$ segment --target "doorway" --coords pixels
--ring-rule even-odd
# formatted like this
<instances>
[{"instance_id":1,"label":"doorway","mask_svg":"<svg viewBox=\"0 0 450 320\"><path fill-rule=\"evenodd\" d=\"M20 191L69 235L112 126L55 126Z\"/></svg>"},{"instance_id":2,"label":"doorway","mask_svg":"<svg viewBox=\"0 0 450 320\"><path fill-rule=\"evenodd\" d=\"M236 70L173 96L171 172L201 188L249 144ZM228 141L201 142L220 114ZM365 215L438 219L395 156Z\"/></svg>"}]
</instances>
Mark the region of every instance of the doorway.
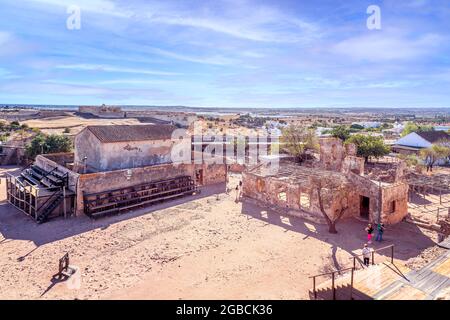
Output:
<instances>
[{"instance_id":1,"label":"doorway","mask_svg":"<svg viewBox=\"0 0 450 320\"><path fill-rule=\"evenodd\" d=\"M199 186L203 185L203 169L198 169L200 170L196 170L196 182L195 180L196 185L201 185Z\"/></svg>"},{"instance_id":2,"label":"doorway","mask_svg":"<svg viewBox=\"0 0 450 320\"><path fill-rule=\"evenodd\" d=\"M360 217L365 219L369 219L370 207L370 198L364 196L360 196Z\"/></svg>"}]
</instances>

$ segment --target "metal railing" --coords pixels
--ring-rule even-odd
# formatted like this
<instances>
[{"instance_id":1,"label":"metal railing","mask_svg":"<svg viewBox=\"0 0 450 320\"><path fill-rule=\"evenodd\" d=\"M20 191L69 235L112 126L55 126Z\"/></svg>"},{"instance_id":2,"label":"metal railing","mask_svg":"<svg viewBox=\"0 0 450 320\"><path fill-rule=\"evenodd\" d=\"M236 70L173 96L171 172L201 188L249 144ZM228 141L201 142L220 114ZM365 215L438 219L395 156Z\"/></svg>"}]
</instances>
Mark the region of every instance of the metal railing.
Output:
<instances>
[{"instance_id":1,"label":"metal railing","mask_svg":"<svg viewBox=\"0 0 450 320\"><path fill-rule=\"evenodd\" d=\"M371 250L371 264L374 265L375 263L375 252L376 252L390 248L391 250L391 263L395 262L394 261L394 245L389 245L375 250ZM358 257L364 256L364 254L358 254L360 255L355 255L349 259L353 259L353 268L357 269L356 268L356 261Z\"/></svg>"},{"instance_id":2,"label":"metal railing","mask_svg":"<svg viewBox=\"0 0 450 320\"><path fill-rule=\"evenodd\" d=\"M313 279L313 291L314 299L317 299L316 278L324 276L331 276L331 284L332 294L333 300L336 300L336 289L335 282L336 274L342 274L343 272L351 270L350 289L350 300L354 299L353 298L354 274L357 269L356 262L357 258L363 256L363 254L359 254L349 258L353 260L353 266L351 267L341 269L337 270L316 275L310 277L308 278ZM391 248L390 262L394 264L394 245L390 245L375 250L371 250L371 264L374 265L375 263L375 252Z\"/></svg>"},{"instance_id":3,"label":"metal railing","mask_svg":"<svg viewBox=\"0 0 450 320\"><path fill-rule=\"evenodd\" d=\"M353 292L353 283L355 267L350 267L333 271L316 275L310 277L308 277L313 279L313 291L314 299L317 299L316 280L317 277L319 277L331 275L332 285L332 290L333 300L336 300L336 295L335 278L335 274L340 274L346 271L351 270L351 274L350 295L350 300L352 300Z\"/></svg>"}]
</instances>

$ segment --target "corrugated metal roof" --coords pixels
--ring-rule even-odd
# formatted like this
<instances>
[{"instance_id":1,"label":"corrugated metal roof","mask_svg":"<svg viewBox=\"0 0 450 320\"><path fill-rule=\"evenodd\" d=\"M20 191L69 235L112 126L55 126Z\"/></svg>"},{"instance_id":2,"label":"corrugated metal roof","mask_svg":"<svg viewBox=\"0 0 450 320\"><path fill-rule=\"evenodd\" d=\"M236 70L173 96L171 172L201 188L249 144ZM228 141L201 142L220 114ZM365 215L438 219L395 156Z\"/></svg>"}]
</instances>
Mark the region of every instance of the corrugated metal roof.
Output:
<instances>
[{"instance_id":1,"label":"corrugated metal roof","mask_svg":"<svg viewBox=\"0 0 450 320\"><path fill-rule=\"evenodd\" d=\"M87 126L86 128L94 134L101 142L106 143L118 142L137 141L154 140L171 139L172 133L177 127L170 125L153 124L155 125L109 125Z\"/></svg>"}]
</instances>

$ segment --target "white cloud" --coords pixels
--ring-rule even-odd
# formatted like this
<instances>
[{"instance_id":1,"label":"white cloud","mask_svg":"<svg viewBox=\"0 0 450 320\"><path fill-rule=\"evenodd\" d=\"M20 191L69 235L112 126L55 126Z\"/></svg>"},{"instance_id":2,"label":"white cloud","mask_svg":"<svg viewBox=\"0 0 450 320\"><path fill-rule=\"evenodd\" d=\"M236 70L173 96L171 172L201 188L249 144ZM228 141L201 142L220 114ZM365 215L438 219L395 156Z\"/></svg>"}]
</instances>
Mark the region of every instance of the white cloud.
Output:
<instances>
[{"instance_id":1,"label":"white cloud","mask_svg":"<svg viewBox=\"0 0 450 320\"><path fill-rule=\"evenodd\" d=\"M384 33L377 33L379 34L350 38L342 41L333 46L331 50L334 53L344 55L356 60L369 61L375 62L380 61L398 60L407 59L413 59L433 52L444 40L441 36L433 34L427 34L414 39L409 39L403 36L397 35L391 35Z\"/></svg>"},{"instance_id":2,"label":"white cloud","mask_svg":"<svg viewBox=\"0 0 450 320\"><path fill-rule=\"evenodd\" d=\"M59 69L80 70L92 71L105 72L116 72L123 73L144 74L149 75L168 76L172 76L181 75L180 73L160 71L140 69L121 67L117 67L108 65L92 64L67 64L63 65L59 65L55 67Z\"/></svg>"},{"instance_id":3,"label":"white cloud","mask_svg":"<svg viewBox=\"0 0 450 320\"><path fill-rule=\"evenodd\" d=\"M0 46L2 46L6 45L6 43L10 41L12 37L10 33L2 31L0 31Z\"/></svg>"}]
</instances>

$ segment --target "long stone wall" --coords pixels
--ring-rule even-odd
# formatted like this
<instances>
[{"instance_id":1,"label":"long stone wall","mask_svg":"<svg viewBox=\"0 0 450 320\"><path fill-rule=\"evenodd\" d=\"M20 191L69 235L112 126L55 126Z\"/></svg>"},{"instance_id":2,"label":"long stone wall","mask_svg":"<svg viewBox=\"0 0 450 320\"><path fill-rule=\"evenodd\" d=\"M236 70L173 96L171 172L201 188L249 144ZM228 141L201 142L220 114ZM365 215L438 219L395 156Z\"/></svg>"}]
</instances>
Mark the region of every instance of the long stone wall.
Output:
<instances>
[{"instance_id":1,"label":"long stone wall","mask_svg":"<svg viewBox=\"0 0 450 320\"><path fill-rule=\"evenodd\" d=\"M204 181L204 185L225 182L226 178L226 165L186 164L163 164L159 165L102 172L79 175L78 186L76 212L77 215L82 215L84 212L83 193L88 194L102 192L110 190L119 189L155 181L169 179L174 177L188 175L194 180L196 176L196 170L203 169Z\"/></svg>"}]
</instances>

